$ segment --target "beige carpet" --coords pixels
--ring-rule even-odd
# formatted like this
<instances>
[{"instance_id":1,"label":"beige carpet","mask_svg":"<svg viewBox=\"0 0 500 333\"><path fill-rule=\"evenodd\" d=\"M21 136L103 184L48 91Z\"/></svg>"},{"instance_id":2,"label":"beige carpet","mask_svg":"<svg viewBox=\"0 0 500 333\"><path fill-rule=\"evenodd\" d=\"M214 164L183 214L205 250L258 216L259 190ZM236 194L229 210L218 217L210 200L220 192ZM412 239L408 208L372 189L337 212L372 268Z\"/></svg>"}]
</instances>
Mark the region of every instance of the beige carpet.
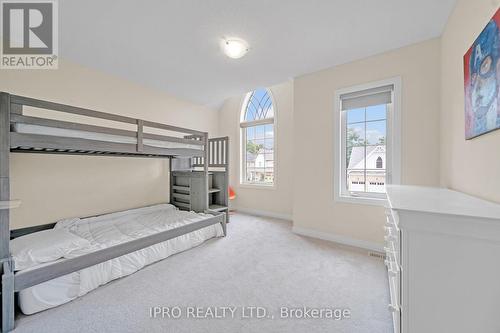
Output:
<instances>
[{"instance_id":1,"label":"beige carpet","mask_svg":"<svg viewBox=\"0 0 500 333\"><path fill-rule=\"evenodd\" d=\"M291 232L291 224L284 221L238 214L232 216L232 221L228 226L229 237L209 241L198 247L171 257L150 266L130 276L110 283L70 303L30 316L18 315L15 332L253 332L324 332L381 333L392 332L390 315L387 309L389 298L385 268L381 260L369 257L365 251L360 251L326 242L296 235ZM323 311L323 316L332 316L331 309L349 309L350 319L336 320L332 318L282 319L280 311L281 307L318 309ZM180 318L168 318L167 314L151 318L151 307L180 307ZM214 315L223 316L222 307L229 307L234 310L234 317L228 308L225 318L193 318ZM261 307L259 315L266 311L265 318L255 318L257 310L253 310L254 318L242 318L251 316L251 306ZM218 313L212 312L205 307L218 307ZM191 318L186 319L189 310Z\"/></svg>"}]
</instances>

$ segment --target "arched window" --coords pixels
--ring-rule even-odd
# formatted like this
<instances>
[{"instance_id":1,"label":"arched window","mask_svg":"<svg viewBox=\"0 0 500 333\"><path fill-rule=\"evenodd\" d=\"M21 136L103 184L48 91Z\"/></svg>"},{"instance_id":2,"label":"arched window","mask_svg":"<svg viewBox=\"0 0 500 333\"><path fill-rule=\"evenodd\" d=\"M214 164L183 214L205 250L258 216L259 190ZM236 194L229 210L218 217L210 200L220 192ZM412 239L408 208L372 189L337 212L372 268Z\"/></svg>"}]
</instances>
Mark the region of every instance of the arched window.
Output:
<instances>
[{"instance_id":1,"label":"arched window","mask_svg":"<svg viewBox=\"0 0 500 333\"><path fill-rule=\"evenodd\" d=\"M247 94L242 109L240 121L242 149L241 183L246 184L265 185L269 186L274 185L275 177L274 169L275 163L274 153L275 149L275 110L271 92L267 89L263 88L259 88Z\"/></svg>"},{"instance_id":2,"label":"arched window","mask_svg":"<svg viewBox=\"0 0 500 333\"><path fill-rule=\"evenodd\" d=\"M379 156L376 161L376 168L378 169L382 169L383 167L383 161L381 157Z\"/></svg>"}]
</instances>

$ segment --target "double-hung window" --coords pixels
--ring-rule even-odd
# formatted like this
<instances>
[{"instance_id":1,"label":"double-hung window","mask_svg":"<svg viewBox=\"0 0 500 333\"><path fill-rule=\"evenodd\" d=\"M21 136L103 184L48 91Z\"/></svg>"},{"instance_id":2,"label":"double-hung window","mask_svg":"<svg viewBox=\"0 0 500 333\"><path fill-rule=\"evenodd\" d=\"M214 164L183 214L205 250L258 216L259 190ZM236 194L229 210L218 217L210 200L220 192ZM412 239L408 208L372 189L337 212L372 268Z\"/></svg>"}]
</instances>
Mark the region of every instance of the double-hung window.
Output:
<instances>
[{"instance_id":1,"label":"double-hung window","mask_svg":"<svg viewBox=\"0 0 500 333\"><path fill-rule=\"evenodd\" d=\"M339 201L375 204L383 204L386 197L386 184L399 184L400 177L400 79L392 79L384 81L340 90L336 92L335 123L335 184L335 198Z\"/></svg>"},{"instance_id":2,"label":"double-hung window","mask_svg":"<svg viewBox=\"0 0 500 333\"><path fill-rule=\"evenodd\" d=\"M240 121L241 135L241 184L273 187L275 181L275 109L271 93L268 89L260 88L247 94L242 109Z\"/></svg>"}]
</instances>

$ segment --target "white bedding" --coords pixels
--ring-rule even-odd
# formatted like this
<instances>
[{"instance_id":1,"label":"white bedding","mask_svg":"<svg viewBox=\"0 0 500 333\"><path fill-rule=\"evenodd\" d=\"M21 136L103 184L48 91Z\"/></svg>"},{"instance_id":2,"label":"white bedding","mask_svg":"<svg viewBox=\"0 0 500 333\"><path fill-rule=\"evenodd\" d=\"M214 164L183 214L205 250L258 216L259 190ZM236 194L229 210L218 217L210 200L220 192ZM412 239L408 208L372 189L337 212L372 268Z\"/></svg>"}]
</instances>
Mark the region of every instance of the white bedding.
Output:
<instances>
[{"instance_id":1,"label":"white bedding","mask_svg":"<svg viewBox=\"0 0 500 333\"><path fill-rule=\"evenodd\" d=\"M19 305L24 314L32 314L70 301L110 281L133 273L147 265L198 245L210 238L223 236L221 224L216 224L204 228L152 246L43 283L21 291L19 295ZM70 258L121 243L198 221L209 216L192 212L181 211L169 204L162 204L149 207L142 208L90 218L65 220L56 224L55 228L65 228L74 234L86 239L92 243L90 247L75 251L64 258ZM38 265L30 269L42 266Z\"/></svg>"},{"instance_id":2,"label":"white bedding","mask_svg":"<svg viewBox=\"0 0 500 333\"><path fill-rule=\"evenodd\" d=\"M64 137L77 138L110 142L120 143L137 144L137 138L110 134L100 133L85 131L65 129L46 126L35 125L19 123L15 123L13 128L15 132L29 134L47 135ZM143 144L145 145L162 148L181 148L202 150L204 146L198 145L194 145L182 143L148 139L144 139Z\"/></svg>"}]
</instances>

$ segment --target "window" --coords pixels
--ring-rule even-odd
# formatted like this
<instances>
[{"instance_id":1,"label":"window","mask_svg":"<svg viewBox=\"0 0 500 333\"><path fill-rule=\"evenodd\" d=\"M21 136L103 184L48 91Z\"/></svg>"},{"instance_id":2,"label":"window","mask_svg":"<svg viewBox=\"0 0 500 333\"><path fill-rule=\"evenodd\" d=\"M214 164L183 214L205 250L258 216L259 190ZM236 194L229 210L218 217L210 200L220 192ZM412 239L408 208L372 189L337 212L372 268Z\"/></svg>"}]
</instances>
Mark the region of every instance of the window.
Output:
<instances>
[{"instance_id":1,"label":"window","mask_svg":"<svg viewBox=\"0 0 500 333\"><path fill-rule=\"evenodd\" d=\"M241 175L241 183L245 184L267 186L273 186L275 181L275 112L273 100L270 91L264 88L260 88L248 94L243 105L240 124L241 132L242 152Z\"/></svg>"},{"instance_id":2,"label":"window","mask_svg":"<svg viewBox=\"0 0 500 333\"><path fill-rule=\"evenodd\" d=\"M400 106L399 99L400 79L393 79L385 81L341 90L336 93L335 122L336 133L334 139L336 143L335 155L337 163L335 167L335 199L340 201L369 203L370 204L383 204L385 197L385 184L399 184L399 147L400 137L399 112Z\"/></svg>"}]
</instances>

